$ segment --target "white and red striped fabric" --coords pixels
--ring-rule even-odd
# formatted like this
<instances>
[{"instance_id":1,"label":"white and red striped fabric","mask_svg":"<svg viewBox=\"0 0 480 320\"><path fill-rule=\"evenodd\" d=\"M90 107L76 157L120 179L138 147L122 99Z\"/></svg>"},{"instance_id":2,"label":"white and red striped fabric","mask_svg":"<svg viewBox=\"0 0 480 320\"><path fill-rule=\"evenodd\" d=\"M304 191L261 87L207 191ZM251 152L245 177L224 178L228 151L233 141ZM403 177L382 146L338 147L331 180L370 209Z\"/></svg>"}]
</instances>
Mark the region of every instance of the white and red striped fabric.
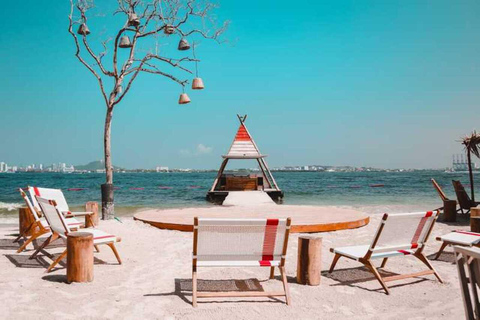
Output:
<instances>
[{"instance_id":1,"label":"white and red striped fabric","mask_svg":"<svg viewBox=\"0 0 480 320\"><path fill-rule=\"evenodd\" d=\"M245 124L241 123L234 140L226 156L223 157L235 159L237 158L253 159L262 157L247 129Z\"/></svg>"},{"instance_id":2,"label":"white and red striped fabric","mask_svg":"<svg viewBox=\"0 0 480 320\"><path fill-rule=\"evenodd\" d=\"M37 187L33 187L29 186L28 189L32 202L33 206L39 211L41 211L39 205L35 197L40 197L51 200L55 200L57 207L62 213L64 215L68 217L75 217L84 216L92 214L92 212L71 212L65 197L61 189L43 188Z\"/></svg>"},{"instance_id":3,"label":"white and red striped fabric","mask_svg":"<svg viewBox=\"0 0 480 320\"><path fill-rule=\"evenodd\" d=\"M366 256L369 251L371 254L371 259L414 254L415 250L424 246L434 222L438 216L438 212L430 212L415 213L385 214L373 240L371 245L342 247L333 249L333 252L357 260Z\"/></svg>"},{"instance_id":4,"label":"white and red striped fabric","mask_svg":"<svg viewBox=\"0 0 480 320\"><path fill-rule=\"evenodd\" d=\"M260 266L264 267L279 266L281 262L283 252L283 248L288 228L287 223L287 219L205 219L199 217L197 229L197 245L196 252L197 266L219 267L250 266Z\"/></svg>"},{"instance_id":5,"label":"white and red striped fabric","mask_svg":"<svg viewBox=\"0 0 480 320\"><path fill-rule=\"evenodd\" d=\"M451 244L471 247L480 243L480 233L471 232L465 231L457 230L455 231L447 234L440 237L439 238L440 240Z\"/></svg>"}]
</instances>

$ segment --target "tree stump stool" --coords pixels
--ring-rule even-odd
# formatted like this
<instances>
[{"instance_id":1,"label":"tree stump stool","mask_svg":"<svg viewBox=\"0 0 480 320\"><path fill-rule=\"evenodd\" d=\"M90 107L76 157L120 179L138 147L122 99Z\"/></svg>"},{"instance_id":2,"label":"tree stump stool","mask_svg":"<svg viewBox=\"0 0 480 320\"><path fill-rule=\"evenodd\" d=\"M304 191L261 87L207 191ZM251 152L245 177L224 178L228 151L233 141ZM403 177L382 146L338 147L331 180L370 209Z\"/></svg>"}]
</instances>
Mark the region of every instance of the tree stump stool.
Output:
<instances>
[{"instance_id":1,"label":"tree stump stool","mask_svg":"<svg viewBox=\"0 0 480 320\"><path fill-rule=\"evenodd\" d=\"M88 216L85 216L85 227L94 227L98 225L99 224L98 207L98 203L93 201L89 202L87 202L85 206L85 211L88 212L93 212L93 214Z\"/></svg>"},{"instance_id":2,"label":"tree stump stool","mask_svg":"<svg viewBox=\"0 0 480 320\"><path fill-rule=\"evenodd\" d=\"M26 236L31 236L34 230L36 229L32 228L29 230L27 230L35 221L33 214L31 213L29 208L25 207L21 208L19 208L19 228L20 234L24 234Z\"/></svg>"},{"instance_id":3,"label":"tree stump stool","mask_svg":"<svg viewBox=\"0 0 480 320\"><path fill-rule=\"evenodd\" d=\"M471 231L473 232L480 233L480 208L471 208L470 215L470 223Z\"/></svg>"},{"instance_id":4,"label":"tree stump stool","mask_svg":"<svg viewBox=\"0 0 480 320\"><path fill-rule=\"evenodd\" d=\"M456 210L457 204L456 200L444 200L443 202L444 206L443 213L443 222L456 222Z\"/></svg>"},{"instance_id":5,"label":"tree stump stool","mask_svg":"<svg viewBox=\"0 0 480 320\"><path fill-rule=\"evenodd\" d=\"M297 283L302 284L307 284L312 286L316 286L320 285L321 279L321 259L322 239L321 237L307 236L302 236L298 238L298 249L297 272Z\"/></svg>"},{"instance_id":6,"label":"tree stump stool","mask_svg":"<svg viewBox=\"0 0 480 320\"><path fill-rule=\"evenodd\" d=\"M93 266L94 262L93 249L93 236L91 233L83 232L73 232L68 234L67 239L67 283L76 282L89 282L93 281Z\"/></svg>"}]
</instances>

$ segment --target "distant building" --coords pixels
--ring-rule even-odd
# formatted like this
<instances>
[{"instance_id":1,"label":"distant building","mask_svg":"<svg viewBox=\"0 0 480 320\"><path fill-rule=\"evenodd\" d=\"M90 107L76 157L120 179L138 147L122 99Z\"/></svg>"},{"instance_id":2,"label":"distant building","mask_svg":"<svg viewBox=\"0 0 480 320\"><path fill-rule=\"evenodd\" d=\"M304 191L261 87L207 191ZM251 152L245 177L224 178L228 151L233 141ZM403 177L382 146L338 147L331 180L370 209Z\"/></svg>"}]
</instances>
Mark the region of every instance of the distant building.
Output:
<instances>
[{"instance_id":1,"label":"distant building","mask_svg":"<svg viewBox=\"0 0 480 320\"><path fill-rule=\"evenodd\" d=\"M7 164L4 162L0 162L0 172L6 172L7 170Z\"/></svg>"},{"instance_id":2,"label":"distant building","mask_svg":"<svg viewBox=\"0 0 480 320\"><path fill-rule=\"evenodd\" d=\"M169 172L169 167L165 166L157 166L156 168L156 172Z\"/></svg>"}]
</instances>

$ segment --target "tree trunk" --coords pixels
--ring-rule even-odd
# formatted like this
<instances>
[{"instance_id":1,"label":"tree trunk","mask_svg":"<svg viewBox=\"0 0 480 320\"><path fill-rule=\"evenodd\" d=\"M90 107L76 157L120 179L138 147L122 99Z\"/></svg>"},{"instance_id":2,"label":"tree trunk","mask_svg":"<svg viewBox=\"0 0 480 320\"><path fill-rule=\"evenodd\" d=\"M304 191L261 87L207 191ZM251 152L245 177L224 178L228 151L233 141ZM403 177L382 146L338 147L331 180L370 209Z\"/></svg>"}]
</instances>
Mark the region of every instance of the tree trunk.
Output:
<instances>
[{"instance_id":1,"label":"tree trunk","mask_svg":"<svg viewBox=\"0 0 480 320\"><path fill-rule=\"evenodd\" d=\"M470 182L471 194L471 198L472 202L475 202L474 191L474 183L472 167L471 160L471 153L469 149L467 149L467 155L469 174Z\"/></svg>"},{"instance_id":2,"label":"tree trunk","mask_svg":"<svg viewBox=\"0 0 480 320\"><path fill-rule=\"evenodd\" d=\"M114 219L114 199L113 176L113 168L111 158L111 124L113 113L113 106L107 106L107 110L105 123L104 136L104 149L105 163L106 179L106 183L101 186L102 200L102 220Z\"/></svg>"}]
</instances>

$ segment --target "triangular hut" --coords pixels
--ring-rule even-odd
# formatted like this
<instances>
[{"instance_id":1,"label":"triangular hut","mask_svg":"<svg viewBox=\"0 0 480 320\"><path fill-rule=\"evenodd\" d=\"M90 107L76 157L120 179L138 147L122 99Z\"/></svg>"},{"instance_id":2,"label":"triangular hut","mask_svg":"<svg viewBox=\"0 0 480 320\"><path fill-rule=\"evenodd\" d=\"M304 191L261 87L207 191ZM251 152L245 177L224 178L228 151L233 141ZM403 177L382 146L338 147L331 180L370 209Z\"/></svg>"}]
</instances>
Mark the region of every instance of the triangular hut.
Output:
<instances>
[{"instance_id":1,"label":"triangular hut","mask_svg":"<svg viewBox=\"0 0 480 320\"><path fill-rule=\"evenodd\" d=\"M207 200L212 202L221 204L230 191L262 191L266 193L276 202L280 202L283 198L283 193L279 188L265 160L266 155L262 155L249 132L245 124L247 115L243 116L237 115L240 125L233 142L227 154L222 156L224 159L218 172L215 180L210 190L207 194ZM238 175L224 173L227 163L232 159L242 159L240 160L252 159L257 161L260 169L258 174Z\"/></svg>"}]
</instances>

